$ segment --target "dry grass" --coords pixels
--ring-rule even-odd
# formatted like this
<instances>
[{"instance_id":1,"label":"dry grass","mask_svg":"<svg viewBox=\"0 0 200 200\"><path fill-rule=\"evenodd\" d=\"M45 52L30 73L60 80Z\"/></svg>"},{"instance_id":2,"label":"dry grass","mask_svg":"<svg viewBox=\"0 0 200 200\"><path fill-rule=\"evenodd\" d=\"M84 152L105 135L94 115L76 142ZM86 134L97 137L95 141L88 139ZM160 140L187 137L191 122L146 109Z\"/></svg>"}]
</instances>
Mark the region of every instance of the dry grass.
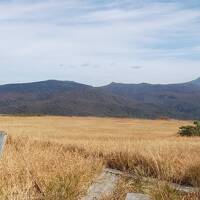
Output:
<instances>
[{"instance_id":1,"label":"dry grass","mask_svg":"<svg viewBox=\"0 0 200 200\"><path fill-rule=\"evenodd\" d=\"M191 123L189 122L172 120L144 120L104 118L58 117L5 117L0 117L0 129L5 131L9 134L10 138L6 146L6 149L0 165L0 196L4 199L26 199L31 197L34 199L77 199L85 191L87 186L95 175L102 167L102 163L110 167L128 171L136 176L149 176L158 178L164 180L196 186L200 186L200 138L182 138L176 135L178 127ZM24 136L20 139L19 140L19 136Z\"/></svg>"},{"instance_id":2,"label":"dry grass","mask_svg":"<svg viewBox=\"0 0 200 200\"><path fill-rule=\"evenodd\" d=\"M140 179L135 180L128 178L122 178L118 183L116 188L112 194L108 196L103 197L101 200L124 200L126 197L127 193L143 193L147 195L153 200L199 200L200 198L200 193L189 193L191 194L182 193L170 187L170 185L166 183L161 183L157 181L158 182L151 183L147 181L143 181Z\"/></svg>"},{"instance_id":3,"label":"dry grass","mask_svg":"<svg viewBox=\"0 0 200 200\"><path fill-rule=\"evenodd\" d=\"M1 162L0 169L0 199L17 199L21 200L34 199L47 199L52 200L77 199L86 189L98 171L101 170L102 165L100 160L88 158L84 158L76 153L67 152L63 145L56 145L49 143L35 142L28 138L19 139L18 137L12 137L8 139L4 155Z\"/></svg>"}]
</instances>

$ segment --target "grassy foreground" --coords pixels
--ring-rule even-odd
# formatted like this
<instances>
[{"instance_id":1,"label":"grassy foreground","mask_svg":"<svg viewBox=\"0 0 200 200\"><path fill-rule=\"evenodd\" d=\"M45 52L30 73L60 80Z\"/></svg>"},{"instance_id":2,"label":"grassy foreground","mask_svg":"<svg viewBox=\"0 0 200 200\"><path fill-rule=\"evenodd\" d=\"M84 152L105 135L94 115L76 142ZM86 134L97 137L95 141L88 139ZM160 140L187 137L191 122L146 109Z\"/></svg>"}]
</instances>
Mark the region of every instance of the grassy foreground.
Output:
<instances>
[{"instance_id":1,"label":"grassy foreground","mask_svg":"<svg viewBox=\"0 0 200 200\"><path fill-rule=\"evenodd\" d=\"M0 199L62 199L76 200L84 194L89 184L105 165L109 167L130 172L137 177L144 176L157 178L163 180L194 186L200 186L200 138L196 137L192 138L184 138L177 136L178 127L190 124L190 122L170 120L169 121L159 120L145 120L109 118L69 117L10 117L4 116L0 118L0 129L6 131L9 136L0 166Z\"/></svg>"}]
</instances>

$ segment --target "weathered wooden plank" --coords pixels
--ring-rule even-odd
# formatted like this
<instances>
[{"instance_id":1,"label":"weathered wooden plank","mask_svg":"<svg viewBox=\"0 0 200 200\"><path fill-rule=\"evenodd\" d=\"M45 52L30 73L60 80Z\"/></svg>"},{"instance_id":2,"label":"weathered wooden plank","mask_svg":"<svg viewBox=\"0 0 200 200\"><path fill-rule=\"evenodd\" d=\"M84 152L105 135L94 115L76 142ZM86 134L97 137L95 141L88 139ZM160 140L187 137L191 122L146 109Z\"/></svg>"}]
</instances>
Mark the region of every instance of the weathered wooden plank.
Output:
<instances>
[{"instance_id":1,"label":"weathered wooden plank","mask_svg":"<svg viewBox=\"0 0 200 200\"><path fill-rule=\"evenodd\" d=\"M112 193L119 179L119 176L118 176L113 173L107 172L109 171L104 170L103 172L89 188L85 197L84 197L80 200L96 200L101 199L104 195L108 195Z\"/></svg>"},{"instance_id":2,"label":"weathered wooden plank","mask_svg":"<svg viewBox=\"0 0 200 200\"><path fill-rule=\"evenodd\" d=\"M154 183L157 182L169 185L172 188L178 191L182 192L191 193L200 192L200 188L188 186L181 185L165 181L164 181L154 178L141 177L141 180L146 181L150 183ZM119 176L129 177L134 179L135 178L134 175L128 173L113 169L107 168L108 169L105 169L111 173L115 174Z\"/></svg>"},{"instance_id":3,"label":"weathered wooden plank","mask_svg":"<svg viewBox=\"0 0 200 200\"><path fill-rule=\"evenodd\" d=\"M7 138L7 134L3 132L0 132L0 156L3 152L6 141Z\"/></svg>"},{"instance_id":4,"label":"weathered wooden plank","mask_svg":"<svg viewBox=\"0 0 200 200\"><path fill-rule=\"evenodd\" d=\"M127 200L150 200L150 197L146 195L138 193L128 193L126 199Z\"/></svg>"}]
</instances>

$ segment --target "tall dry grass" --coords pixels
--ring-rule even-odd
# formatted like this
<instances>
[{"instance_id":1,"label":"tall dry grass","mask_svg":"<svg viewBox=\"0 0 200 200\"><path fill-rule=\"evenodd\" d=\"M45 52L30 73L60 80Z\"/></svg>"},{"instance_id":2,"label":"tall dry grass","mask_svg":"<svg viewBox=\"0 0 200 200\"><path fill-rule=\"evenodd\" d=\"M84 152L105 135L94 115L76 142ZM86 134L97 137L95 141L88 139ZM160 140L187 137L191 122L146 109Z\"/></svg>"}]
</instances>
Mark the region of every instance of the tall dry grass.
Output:
<instances>
[{"instance_id":1,"label":"tall dry grass","mask_svg":"<svg viewBox=\"0 0 200 200\"><path fill-rule=\"evenodd\" d=\"M35 190L40 193L37 187L51 200L51 195L63 193L62 188L66 185L70 185L70 189L65 188L64 190L73 191L72 188L76 188L69 199L76 199L84 191L103 163L108 166L117 169L127 171L136 176L148 176L179 183L195 186L200 186L200 138L182 138L177 135L178 127L192 122L169 120L144 120L128 119L65 117L0 117L0 128L8 133L11 138L7 143L5 153L0 166L0 178L2 179L1 194L9 196L22 194L25 195L34 195ZM76 180L74 184L65 184L70 180ZM53 184L58 182L61 183L57 186ZM22 136L26 138L19 139ZM63 185L63 187L58 186Z\"/></svg>"},{"instance_id":2,"label":"tall dry grass","mask_svg":"<svg viewBox=\"0 0 200 200\"><path fill-rule=\"evenodd\" d=\"M66 151L63 145L57 145L50 142L35 141L28 137L9 136L3 157L0 163L0 199L5 200L5 199L20 200L36 199L45 200L76 200L86 191L87 187L91 182L95 176L102 168L102 163L100 160L92 158L85 158L77 153L73 153Z\"/></svg>"}]
</instances>

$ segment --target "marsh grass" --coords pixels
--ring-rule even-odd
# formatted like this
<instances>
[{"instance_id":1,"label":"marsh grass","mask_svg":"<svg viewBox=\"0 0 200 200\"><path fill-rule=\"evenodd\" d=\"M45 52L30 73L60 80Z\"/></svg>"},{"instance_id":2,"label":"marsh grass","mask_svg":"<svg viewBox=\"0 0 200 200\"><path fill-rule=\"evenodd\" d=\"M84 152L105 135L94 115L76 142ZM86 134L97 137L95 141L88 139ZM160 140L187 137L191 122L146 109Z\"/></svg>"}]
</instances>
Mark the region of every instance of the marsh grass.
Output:
<instances>
[{"instance_id":1,"label":"marsh grass","mask_svg":"<svg viewBox=\"0 0 200 200\"><path fill-rule=\"evenodd\" d=\"M93 179L101 170L105 166L131 173L133 176L138 177L144 176L177 183L194 186L200 186L200 138L184 138L177 136L178 127L192 123L190 122L171 120L147 120L103 118L59 117L0 117L0 129L7 132L9 136L0 166L0 198L5 199L70 199L68 200L76 199L84 193ZM164 191L167 192L168 190L161 189L154 193L158 196ZM173 191L169 190L171 195Z\"/></svg>"},{"instance_id":2,"label":"marsh grass","mask_svg":"<svg viewBox=\"0 0 200 200\"><path fill-rule=\"evenodd\" d=\"M80 155L76 153L71 153L63 150L62 145L58 145L44 142L43 146L41 142L35 141L27 137L17 137L10 136L8 139L3 157L1 161L0 170L0 199L16 199L23 200L32 199L63 200L67 199L72 200L78 199L85 191L95 176L102 168L102 163L100 160L92 158L84 158Z\"/></svg>"}]
</instances>

